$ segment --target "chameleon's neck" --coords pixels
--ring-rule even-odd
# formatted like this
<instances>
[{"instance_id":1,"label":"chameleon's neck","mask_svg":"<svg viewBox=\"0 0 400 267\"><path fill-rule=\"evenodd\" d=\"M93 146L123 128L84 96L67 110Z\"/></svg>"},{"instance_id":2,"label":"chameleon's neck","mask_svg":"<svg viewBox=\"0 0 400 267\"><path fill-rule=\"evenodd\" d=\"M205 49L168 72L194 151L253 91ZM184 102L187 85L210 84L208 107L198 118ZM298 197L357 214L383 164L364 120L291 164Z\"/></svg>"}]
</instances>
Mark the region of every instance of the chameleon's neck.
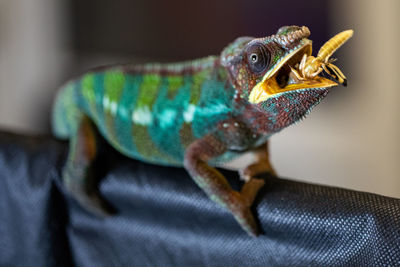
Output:
<instances>
[{"instance_id":1,"label":"chameleon's neck","mask_svg":"<svg viewBox=\"0 0 400 267\"><path fill-rule=\"evenodd\" d=\"M253 105L244 99L238 99L236 106L241 107L240 117L248 126L252 131L252 132L263 135L271 135L278 132L292 124L293 124L305 117L311 110L314 106L318 104L321 99L326 96L329 90L320 90L309 94L302 94L300 97L296 96L300 99L296 105L292 104L293 95L292 97L288 94L274 98L268 103L261 105Z\"/></svg>"},{"instance_id":2,"label":"chameleon's neck","mask_svg":"<svg viewBox=\"0 0 400 267\"><path fill-rule=\"evenodd\" d=\"M251 131L251 132L261 136L269 136L279 131L276 126L275 116L277 115L265 110L262 110L251 104L245 99L238 97L234 98L234 104L238 120L246 124Z\"/></svg>"}]
</instances>

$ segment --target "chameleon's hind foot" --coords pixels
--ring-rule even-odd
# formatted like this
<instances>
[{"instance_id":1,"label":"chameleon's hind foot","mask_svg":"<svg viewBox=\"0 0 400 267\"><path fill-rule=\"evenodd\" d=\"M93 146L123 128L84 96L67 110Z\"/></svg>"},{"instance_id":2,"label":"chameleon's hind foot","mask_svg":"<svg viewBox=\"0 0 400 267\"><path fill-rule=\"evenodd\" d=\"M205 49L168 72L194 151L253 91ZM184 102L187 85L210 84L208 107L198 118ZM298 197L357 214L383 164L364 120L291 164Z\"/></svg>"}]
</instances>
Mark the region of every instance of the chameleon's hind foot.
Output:
<instances>
[{"instance_id":1,"label":"chameleon's hind foot","mask_svg":"<svg viewBox=\"0 0 400 267\"><path fill-rule=\"evenodd\" d=\"M81 206L84 209L98 217L106 217L116 213L116 210L106 201L102 198L97 189L93 188L89 188L82 182L90 180L84 178L78 179L78 173L73 174L73 172L64 170L63 180L66 190L72 198L78 202ZM72 179L68 177L74 177Z\"/></svg>"},{"instance_id":2,"label":"chameleon's hind foot","mask_svg":"<svg viewBox=\"0 0 400 267\"><path fill-rule=\"evenodd\" d=\"M265 182L263 179L259 179L253 178L252 179L245 183L242 188L241 191L241 195L248 201L250 205L253 203L256 196L259 190L264 186Z\"/></svg>"},{"instance_id":3,"label":"chameleon's hind foot","mask_svg":"<svg viewBox=\"0 0 400 267\"><path fill-rule=\"evenodd\" d=\"M115 210L106 202L99 196L96 194L90 194L88 195L82 195L76 196L76 199L83 208L92 214L93 214L98 217L107 217L112 215L115 214Z\"/></svg>"},{"instance_id":4,"label":"chameleon's hind foot","mask_svg":"<svg viewBox=\"0 0 400 267\"><path fill-rule=\"evenodd\" d=\"M115 210L100 196L98 188L98 181L95 180L95 174L93 164L97 156L98 140L98 133L94 125L86 115L81 115L81 117L75 135L73 135L70 141L70 148L67 162L63 174L63 183L68 192L75 199L87 210L95 215L103 217L115 213Z\"/></svg>"},{"instance_id":5,"label":"chameleon's hind foot","mask_svg":"<svg viewBox=\"0 0 400 267\"><path fill-rule=\"evenodd\" d=\"M239 170L239 174L241 179L244 181L248 182L249 181L254 177L263 173L269 173L275 176L276 176L276 173L269 160L268 149L268 142L256 148L253 152L255 154L256 158L256 160L257 161L243 169Z\"/></svg>"}]
</instances>

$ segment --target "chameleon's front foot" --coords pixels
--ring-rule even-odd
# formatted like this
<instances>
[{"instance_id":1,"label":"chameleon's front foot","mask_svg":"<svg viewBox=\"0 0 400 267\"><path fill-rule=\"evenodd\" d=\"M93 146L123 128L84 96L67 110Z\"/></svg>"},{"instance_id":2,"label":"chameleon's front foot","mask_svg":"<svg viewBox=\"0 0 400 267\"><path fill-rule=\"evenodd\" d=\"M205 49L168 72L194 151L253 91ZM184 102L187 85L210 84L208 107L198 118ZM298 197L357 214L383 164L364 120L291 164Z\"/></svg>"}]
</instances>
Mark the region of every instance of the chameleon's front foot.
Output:
<instances>
[{"instance_id":1,"label":"chameleon's front foot","mask_svg":"<svg viewBox=\"0 0 400 267\"><path fill-rule=\"evenodd\" d=\"M189 146L186 151L184 165L194 180L204 191L211 199L229 210L244 230L250 235L255 237L259 235L259 230L256 222L250 208L259 190L264 184L263 179L251 179L245 184L240 192L233 190L223 175L214 168L208 165L207 161L222 154L226 151L226 147L223 142L211 135L196 141Z\"/></svg>"},{"instance_id":2,"label":"chameleon's front foot","mask_svg":"<svg viewBox=\"0 0 400 267\"><path fill-rule=\"evenodd\" d=\"M264 180L260 179L250 179L243 187L240 193L236 191L232 191L232 200L228 208L234 216L243 229L250 235L254 237L258 236L260 232L254 217L251 210L251 207L258 192L264 185Z\"/></svg>"}]
</instances>

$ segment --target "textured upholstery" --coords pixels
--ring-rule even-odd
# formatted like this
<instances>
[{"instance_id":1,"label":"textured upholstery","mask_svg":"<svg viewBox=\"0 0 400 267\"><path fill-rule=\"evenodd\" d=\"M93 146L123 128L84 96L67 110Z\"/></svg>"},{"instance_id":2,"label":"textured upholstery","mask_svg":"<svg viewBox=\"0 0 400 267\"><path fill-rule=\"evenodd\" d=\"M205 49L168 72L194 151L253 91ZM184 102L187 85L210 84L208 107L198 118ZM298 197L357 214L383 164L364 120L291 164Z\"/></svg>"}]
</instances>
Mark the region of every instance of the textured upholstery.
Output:
<instances>
[{"instance_id":1,"label":"textured upholstery","mask_svg":"<svg viewBox=\"0 0 400 267\"><path fill-rule=\"evenodd\" d=\"M127 158L110 149L105 150L100 162L104 175L100 188L103 195L118 211L117 215L106 218L97 218L87 213L73 200L65 196L60 181L60 173L66 157L67 143L56 141L49 137L28 137L14 134L0 133L0 266L329 266L391 266L400 265L400 200L367 193L290 181L265 175L266 185L259 195L254 209L264 232L259 238L251 238L239 227L231 215L208 199L183 169L150 165ZM241 185L235 172L223 171L235 188Z\"/></svg>"}]
</instances>

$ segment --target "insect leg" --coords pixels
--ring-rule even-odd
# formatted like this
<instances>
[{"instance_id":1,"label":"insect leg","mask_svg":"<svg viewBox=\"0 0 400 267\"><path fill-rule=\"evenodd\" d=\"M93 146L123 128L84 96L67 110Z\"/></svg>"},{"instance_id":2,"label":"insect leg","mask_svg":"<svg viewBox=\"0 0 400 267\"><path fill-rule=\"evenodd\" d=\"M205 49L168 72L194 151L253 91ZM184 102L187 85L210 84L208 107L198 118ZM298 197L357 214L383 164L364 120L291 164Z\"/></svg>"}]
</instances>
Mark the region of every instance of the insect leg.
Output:
<instances>
[{"instance_id":1,"label":"insect leg","mask_svg":"<svg viewBox=\"0 0 400 267\"><path fill-rule=\"evenodd\" d=\"M315 78L317 75L323 71L323 68L320 66L316 72L310 75L311 78ZM324 65L323 63L322 66Z\"/></svg>"},{"instance_id":2,"label":"insect leg","mask_svg":"<svg viewBox=\"0 0 400 267\"><path fill-rule=\"evenodd\" d=\"M332 64L326 64L325 68L324 68L327 73L332 76L337 76L336 77L337 81L341 84L345 86L347 85L347 80L345 76L340 70L338 67ZM332 71L335 74L333 75L332 75Z\"/></svg>"},{"instance_id":3,"label":"insect leg","mask_svg":"<svg viewBox=\"0 0 400 267\"><path fill-rule=\"evenodd\" d=\"M291 70L298 80L304 80L304 76L303 78L301 75L297 70L290 66L290 68Z\"/></svg>"},{"instance_id":4,"label":"insect leg","mask_svg":"<svg viewBox=\"0 0 400 267\"><path fill-rule=\"evenodd\" d=\"M302 70L303 71L306 66L307 56L308 55L304 54L303 57L300 62L299 66L299 70ZM304 72L303 75L304 77Z\"/></svg>"}]
</instances>

